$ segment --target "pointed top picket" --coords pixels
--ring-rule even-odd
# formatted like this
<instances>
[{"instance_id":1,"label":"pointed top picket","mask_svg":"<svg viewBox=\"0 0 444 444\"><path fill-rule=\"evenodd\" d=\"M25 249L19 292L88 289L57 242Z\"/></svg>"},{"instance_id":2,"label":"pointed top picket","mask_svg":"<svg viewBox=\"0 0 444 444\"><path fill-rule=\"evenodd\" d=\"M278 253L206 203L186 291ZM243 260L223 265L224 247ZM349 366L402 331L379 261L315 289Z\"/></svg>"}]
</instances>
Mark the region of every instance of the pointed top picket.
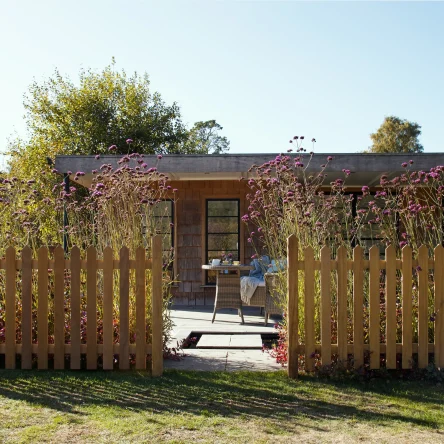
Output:
<instances>
[{"instance_id":1,"label":"pointed top picket","mask_svg":"<svg viewBox=\"0 0 444 444\"><path fill-rule=\"evenodd\" d=\"M386 264L386 273L385 284L386 298L385 302L386 308L386 367L390 369L396 369L396 334L397 330L396 319L396 251L393 245L389 245L385 250Z\"/></svg>"},{"instance_id":2,"label":"pointed top picket","mask_svg":"<svg viewBox=\"0 0 444 444\"><path fill-rule=\"evenodd\" d=\"M347 249L344 245L340 246L337 250L337 256L343 255L347 256Z\"/></svg>"},{"instance_id":3,"label":"pointed top picket","mask_svg":"<svg viewBox=\"0 0 444 444\"><path fill-rule=\"evenodd\" d=\"M326 257L331 258L331 249L326 245L325 245L321 248L320 253L321 257Z\"/></svg>"},{"instance_id":4,"label":"pointed top picket","mask_svg":"<svg viewBox=\"0 0 444 444\"><path fill-rule=\"evenodd\" d=\"M305 246L304 252L304 256L305 258L314 256L314 251L312 247L311 246L307 246L306 248Z\"/></svg>"},{"instance_id":5,"label":"pointed top picket","mask_svg":"<svg viewBox=\"0 0 444 444\"><path fill-rule=\"evenodd\" d=\"M54 257L58 256L60 258L61 256L59 255L63 254L64 256L64 248L62 246L58 245L54 250Z\"/></svg>"},{"instance_id":6,"label":"pointed top picket","mask_svg":"<svg viewBox=\"0 0 444 444\"><path fill-rule=\"evenodd\" d=\"M125 246L122 246L120 250L119 249L119 254L122 256L129 257L129 248Z\"/></svg>"},{"instance_id":7,"label":"pointed top picket","mask_svg":"<svg viewBox=\"0 0 444 444\"><path fill-rule=\"evenodd\" d=\"M361 256L363 252L363 248L359 245L356 245L353 249L353 253L354 257L355 255L357 256Z\"/></svg>"},{"instance_id":8,"label":"pointed top picket","mask_svg":"<svg viewBox=\"0 0 444 444\"><path fill-rule=\"evenodd\" d=\"M434 275L435 287L434 316L435 326L435 338L434 342L435 348L435 367L444 368L444 274L442 271L444 268L444 247L440 245L434 249L435 260L435 271ZM438 273L436 270L442 270Z\"/></svg>"},{"instance_id":9,"label":"pointed top picket","mask_svg":"<svg viewBox=\"0 0 444 444\"><path fill-rule=\"evenodd\" d=\"M418 368L426 368L428 364L428 248L423 244L418 250L418 265L417 269L418 279Z\"/></svg>"},{"instance_id":10,"label":"pointed top picket","mask_svg":"<svg viewBox=\"0 0 444 444\"><path fill-rule=\"evenodd\" d=\"M427 246L425 245L421 245L418 250L418 256L420 256L422 252L423 255L424 254L428 254L428 250L429 251Z\"/></svg>"},{"instance_id":11,"label":"pointed top picket","mask_svg":"<svg viewBox=\"0 0 444 444\"><path fill-rule=\"evenodd\" d=\"M411 368L412 364L412 334L413 330L412 328L413 322L412 299L412 248L406 244L402 249L402 280L401 284L402 302L402 368L405 369Z\"/></svg>"},{"instance_id":12,"label":"pointed top picket","mask_svg":"<svg viewBox=\"0 0 444 444\"><path fill-rule=\"evenodd\" d=\"M376 254L376 251L379 256L379 247L375 245L374 245L369 249L369 253L370 255L373 251L373 254Z\"/></svg>"},{"instance_id":13,"label":"pointed top picket","mask_svg":"<svg viewBox=\"0 0 444 444\"><path fill-rule=\"evenodd\" d=\"M31 248L27 245L22 248L22 254L25 254L26 256L30 254L32 254L32 252Z\"/></svg>"},{"instance_id":14,"label":"pointed top picket","mask_svg":"<svg viewBox=\"0 0 444 444\"><path fill-rule=\"evenodd\" d=\"M357 245L353 250L353 341L354 365L356 369L360 368L364 362L364 324L363 311L364 301L364 280L363 257L363 250L361 246Z\"/></svg>"},{"instance_id":15,"label":"pointed top picket","mask_svg":"<svg viewBox=\"0 0 444 444\"><path fill-rule=\"evenodd\" d=\"M394 248L393 244L391 244L386 247L385 251L386 257L387 255L388 254L392 254L396 252L395 247Z\"/></svg>"},{"instance_id":16,"label":"pointed top picket","mask_svg":"<svg viewBox=\"0 0 444 444\"><path fill-rule=\"evenodd\" d=\"M409 254L409 250L411 253L412 249L409 245L404 245L402 248L403 255L404 254Z\"/></svg>"},{"instance_id":17,"label":"pointed top picket","mask_svg":"<svg viewBox=\"0 0 444 444\"><path fill-rule=\"evenodd\" d=\"M110 246L106 246L103 251L103 254L104 256L107 255L111 254L108 252L112 252L111 253L112 258L114 254L113 250Z\"/></svg>"},{"instance_id":18,"label":"pointed top picket","mask_svg":"<svg viewBox=\"0 0 444 444\"><path fill-rule=\"evenodd\" d=\"M380 368L380 286L380 261L379 263L380 257L379 248L375 245L369 249L369 335L370 357L370 369L376 369Z\"/></svg>"}]
</instances>

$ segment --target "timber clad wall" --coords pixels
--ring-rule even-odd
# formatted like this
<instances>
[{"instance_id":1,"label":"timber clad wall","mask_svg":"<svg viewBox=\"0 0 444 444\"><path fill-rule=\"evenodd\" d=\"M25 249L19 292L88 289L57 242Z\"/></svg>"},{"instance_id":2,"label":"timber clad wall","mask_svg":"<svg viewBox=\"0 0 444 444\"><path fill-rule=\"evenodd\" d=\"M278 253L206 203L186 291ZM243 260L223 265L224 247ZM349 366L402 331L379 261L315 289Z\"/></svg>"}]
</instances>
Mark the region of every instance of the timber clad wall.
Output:
<instances>
[{"instance_id":1,"label":"timber clad wall","mask_svg":"<svg viewBox=\"0 0 444 444\"><path fill-rule=\"evenodd\" d=\"M176 252L175 273L179 282L174 290L175 303L187 305L214 305L215 287L205 287L205 275L201 268L205 261L205 217L206 199L230 199L240 199L240 217L245 213L246 195L248 191L247 181L229 180L224 181L218 180L210 180L206 181L171 181L170 186L178 189L175 213L175 248ZM242 263L250 261L251 252L246 245L247 234L244 225L241 220L240 225L240 259Z\"/></svg>"}]
</instances>

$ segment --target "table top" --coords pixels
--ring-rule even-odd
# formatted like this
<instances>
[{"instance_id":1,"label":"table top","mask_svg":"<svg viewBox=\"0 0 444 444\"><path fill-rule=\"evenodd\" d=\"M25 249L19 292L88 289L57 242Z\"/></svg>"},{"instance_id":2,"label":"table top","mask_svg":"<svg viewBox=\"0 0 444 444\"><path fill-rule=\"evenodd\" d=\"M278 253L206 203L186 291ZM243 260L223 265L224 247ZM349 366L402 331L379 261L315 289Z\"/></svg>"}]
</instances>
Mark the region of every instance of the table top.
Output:
<instances>
[{"instance_id":1,"label":"table top","mask_svg":"<svg viewBox=\"0 0 444 444\"><path fill-rule=\"evenodd\" d=\"M244 265L240 264L242 265L221 265L217 266L209 265L202 265L202 269L207 270L234 270L250 270L254 269L254 267L249 265Z\"/></svg>"}]
</instances>

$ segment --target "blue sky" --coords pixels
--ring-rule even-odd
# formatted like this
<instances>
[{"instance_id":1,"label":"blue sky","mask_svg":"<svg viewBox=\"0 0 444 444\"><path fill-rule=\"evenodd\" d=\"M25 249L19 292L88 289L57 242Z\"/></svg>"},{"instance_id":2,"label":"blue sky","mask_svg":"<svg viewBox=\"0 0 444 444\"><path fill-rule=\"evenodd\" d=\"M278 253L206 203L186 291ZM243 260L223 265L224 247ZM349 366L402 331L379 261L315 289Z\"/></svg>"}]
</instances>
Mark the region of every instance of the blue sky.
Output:
<instances>
[{"instance_id":1,"label":"blue sky","mask_svg":"<svg viewBox=\"0 0 444 444\"><path fill-rule=\"evenodd\" d=\"M80 68L103 69L115 56L118 69L149 73L152 89L160 92L166 102L177 101L181 107L183 120L190 125L199 120L216 119L224 128L223 134L230 139L232 153L279 152L288 149L288 141L294 134L317 139L315 152L358 152L370 146L369 134L377 129L386 115L395 115L422 124L421 141L427 152L444 151L442 139L444 92L444 3L382 2L184 1L76 1L18 1L2 3L0 14L1 68L0 75L0 151L6 148L7 138L15 133L25 136L23 97L33 80L40 82L48 78L56 68L76 82Z\"/></svg>"}]
</instances>

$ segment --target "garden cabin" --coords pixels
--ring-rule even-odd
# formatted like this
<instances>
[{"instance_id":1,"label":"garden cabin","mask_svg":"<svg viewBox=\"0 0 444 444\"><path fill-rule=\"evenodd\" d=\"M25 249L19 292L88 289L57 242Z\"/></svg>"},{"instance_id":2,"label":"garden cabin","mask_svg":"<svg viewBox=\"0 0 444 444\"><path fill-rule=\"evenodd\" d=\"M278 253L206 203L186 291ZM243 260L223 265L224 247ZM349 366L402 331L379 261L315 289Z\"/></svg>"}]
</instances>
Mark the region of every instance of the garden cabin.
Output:
<instances>
[{"instance_id":1,"label":"garden cabin","mask_svg":"<svg viewBox=\"0 0 444 444\"><path fill-rule=\"evenodd\" d=\"M215 276L201 268L213 258L220 258L223 253L231 253L234 259L247 264L253 252L247 241L249 234L241 218L247 211L248 203L246 196L249 192L248 181L252 174L249 170L254 165L261 165L275 158L277 154L225 154L220 155L165 155L159 160L157 156L145 155L144 159L149 167L157 167L158 171L167 175L172 189L178 189L174 194L174 201L165 201L164 208L173 224L164 247L165 251L172 248L174 252L173 272L178 282L174 289L175 303L189 305L213 305L215 294ZM363 186L368 186L371 191L377 191L381 175L386 175L389 180L405 171L401 164L413 160L410 171L427 171L436 166L444 163L444 153L410 154L322 154L314 155L306 171L319 172L329 156L333 157L326 170L325 188L328 193L329 183L344 176L343 169L351 171L346 181L347 192L359 195ZM76 179L82 186L90 186L93 176L91 172L104 164L110 164L117 168L120 155L105 155L98 159L94 156L57 156L55 167L65 177L65 181L73 180L76 172L81 171L86 173Z\"/></svg>"}]
</instances>

